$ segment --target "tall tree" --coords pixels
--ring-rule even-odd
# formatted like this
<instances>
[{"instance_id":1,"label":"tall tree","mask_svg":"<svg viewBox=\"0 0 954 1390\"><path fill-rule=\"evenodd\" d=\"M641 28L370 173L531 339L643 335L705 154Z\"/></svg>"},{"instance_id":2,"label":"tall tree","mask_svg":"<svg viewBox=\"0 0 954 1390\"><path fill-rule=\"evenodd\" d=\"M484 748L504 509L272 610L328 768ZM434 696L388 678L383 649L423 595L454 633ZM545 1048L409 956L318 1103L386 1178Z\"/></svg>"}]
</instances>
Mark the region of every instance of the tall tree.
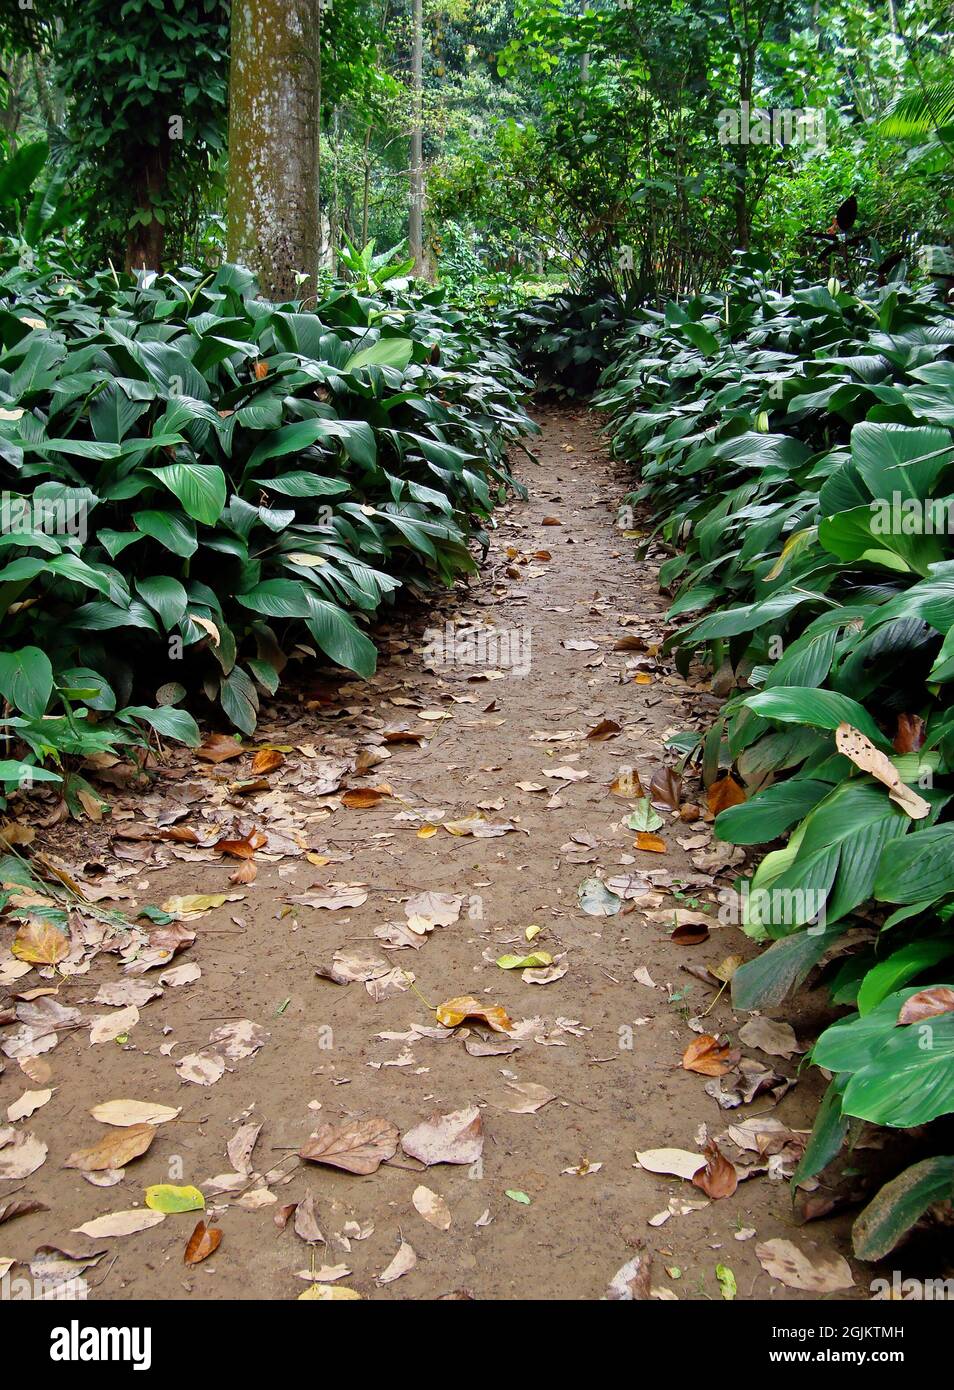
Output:
<instances>
[{"instance_id":1,"label":"tall tree","mask_svg":"<svg viewBox=\"0 0 954 1390\"><path fill-rule=\"evenodd\" d=\"M244 0L232 5L232 28L229 139L228 254L232 259L246 264L257 274L262 295L271 299L284 299L300 293L298 275L317 275L320 245L319 188L320 32L322 0Z\"/></svg>"},{"instance_id":2,"label":"tall tree","mask_svg":"<svg viewBox=\"0 0 954 1390\"><path fill-rule=\"evenodd\" d=\"M423 159L423 11L422 0L413 0L412 33L412 121L410 153L409 249L415 264L415 274L421 277L424 273L423 238L423 212L424 190Z\"/></svg>"}]
</instances>

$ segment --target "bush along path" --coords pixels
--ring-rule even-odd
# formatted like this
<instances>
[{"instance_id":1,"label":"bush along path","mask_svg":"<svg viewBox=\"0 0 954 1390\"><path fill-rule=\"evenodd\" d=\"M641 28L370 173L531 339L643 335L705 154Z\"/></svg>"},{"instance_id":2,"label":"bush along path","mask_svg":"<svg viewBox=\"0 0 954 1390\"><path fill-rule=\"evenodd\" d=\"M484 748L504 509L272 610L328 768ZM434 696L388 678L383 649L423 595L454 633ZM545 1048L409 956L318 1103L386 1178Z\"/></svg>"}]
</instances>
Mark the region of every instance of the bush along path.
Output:
<instances>
[{"instance_id":1,"label":"bush along path","mask_svg":"<svg viewBox=\"0 0 954 1390\"><path fill-rule=\"evenodd\" d=\"M615 523L630 471L602 456L587 412L546 412L529 499L503 504L482 574L420 615L380 628L381 662L367 683L306 664L263 700L252 736L208 732L197 750L174 746L152 760L146 788L129 760L90 773L112 810L79 838L71 823L21 827L4 865L9 902L0 958L4 1128L0 1129L0 1269L15 1276L85 1279L92 1297L175 1296L747 1299L867 1296L872 1270L851 1257L849 1218L811 1178L793 1206L791 1185L824 1087L819 1072L798 1070L819 1018L819 997L808 993L806 1014L734 1010L726 982L756 947L719 912L744 851L716 839L705 794L666 765L666 738L709 721L718 702L701 678L683 679L660 648L667 633L654 563L633 566L631 543ZM67 937L43 920L66 909Z\"/></svg>"},{"instance_id":2,"label":"bush along path","mask_svg":"<svg viewBox=\"0 0 954 1390\"><path fill-rule=\"evenodd\" d=\"M776 1010L807 977L821 977L833 1003L852 1010L822 1034L811 1057L832 1079L797 1175L830 1181L858 1163L853 1151L864 1121L886 1127L893 1137L920 1126L916 1145L888 1145L887 1182L855 1222L854 1249L862 1259L884 1258L918 1230L950 1220L954 1173L949 1117L954 1111L954 826L950 814L953 721L949 695L954 666L954 317L930 284L914 289L895 274L852 290L836 281L778 293L757 257L743 260L728 293L641 315L628 331L601 395L618 455L638 462L642 482L628 502L649 502L669 554L660 571L678 630L666 644L681 670L705 670L723 703L701 733L680 733L669 744L701 769L720 844L769 848L753 876L740 878L739 916L748 935L768 948L733 976L733 1000L740 1008Z\"/></svg>"},{"instance_id":3,"label":"bush along path","mask_svg":"<svg viewBox=\"0 0 954 1390\"><path fill-rule=\"evenodd\" d=\"M0 693L11 708L3 727L15 742L0 764L0 784L13 788L45 782L62 787L69 812L87 814L96 798L78 763L167 739L198 742L194 712L219 717L251 735L262 694L274 693L289 662L316 652L365 677L374 670L376 654L367 623L402 590L423 590L477 569L471 542L486 544L485 524L513 484L504 461L509 447L533 430L520 399L527 386L509 353L475 332L433 292L415 292L403 277L409 268L367 251L351 256L351 282L335 286L319 304L271 306L258 301L250 274L229 264L204 277L193 271L134 279L103 272L82 283L64 273L12 269L0 279L0 475L4 496L0 561Z\"/></svg>"}]
</instances>

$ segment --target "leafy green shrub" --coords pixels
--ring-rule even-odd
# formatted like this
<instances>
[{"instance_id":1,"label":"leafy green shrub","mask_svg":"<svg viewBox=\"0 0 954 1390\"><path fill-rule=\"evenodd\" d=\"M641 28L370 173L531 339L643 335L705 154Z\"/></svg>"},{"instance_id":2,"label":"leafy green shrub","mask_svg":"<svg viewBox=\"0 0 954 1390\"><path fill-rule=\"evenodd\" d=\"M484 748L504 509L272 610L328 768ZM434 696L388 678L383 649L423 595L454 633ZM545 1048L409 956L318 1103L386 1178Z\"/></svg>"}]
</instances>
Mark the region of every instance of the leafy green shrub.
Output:
<instances>
[{"instance_id":1,"label":"leafy green shrub","mask_svg":"<svg viewBox=\"0 0 954 1390\"><path fill-rule=\"evenodd\" d=\"M830 979L833 1001L854 1006L858 1014L829 1028L816 1045L814 1060L837 1073L801 1176L816 1172L837 1153L852 1118L906 1128L954 1112L954 992L933 982L954 956L954 819L951 815L954 725L947 688L954 670L954 314L930 292L896 278L848 292L834 281L783 292L770 287L763 262L746 257L728 293L645 313L622 343L621 361L606 374L600 403L609 410L616 451L640 461L641 484L632 497L650 502L675 553L661 568L661 582L676 594L669 614L683 624L669 642L683 671L695 656L707 660L731 693L700 747L705 784L730 770L745 787L748 799L716 816L715 834L736 845L786 843L764 855L742 896L742 926L770 947L733 977L733 1001L745 1010L774 1006L836 949ZM896 1021L905 998L936 987L946 1002L931 1021L931 1046ZM695 736L676 740L688 757L697 752Z\"/></svg>"},{"instance_id":2,"label":"leafy green shrub","mask_svg":"<svg viewBox=\"0 0 954 1390\"><path fill-rule=\"evenodd\" d=\"M4 617L0 691L17 713L8 726L39 758L50 747L73 753L78 719L104 739L145 721L158 735L194 739L195 723L178 705L199 692L244 733L254 729L261 690L275 692L290 649L301 644L366 677L376 664L367 624L401 586L419 589L476 569L470 542L484 543L494 503L512 484L506 450L532 429L519 398L527 386L507 352L470 333L461 316L444 308L439 293L377 292L338 283L312 313L257 301L249 273L224 265L212 276L192 271L124 278L103 272L81 284L62 275L12 271L0 280L0 471L6 511L1 531L0 604ZM45 717L52 701L65 707L55 721Z\"/></svg>"},{"instance_id":3,"label":"leafy green shrub","mask_svg":"<svg viewBox=\"0 0 954 1390\"><path fill-rule=\"evenodd\" d=\"M518 354L523 368L535 381L539 391L551 391L561 396L590 396L601 374L611 361L610 343L622 330L624 322L623 310L615 297L595 292L559 295L534 301L524 306L502 311L498 318L501 330Z\"/></svg>"}]
</instances>

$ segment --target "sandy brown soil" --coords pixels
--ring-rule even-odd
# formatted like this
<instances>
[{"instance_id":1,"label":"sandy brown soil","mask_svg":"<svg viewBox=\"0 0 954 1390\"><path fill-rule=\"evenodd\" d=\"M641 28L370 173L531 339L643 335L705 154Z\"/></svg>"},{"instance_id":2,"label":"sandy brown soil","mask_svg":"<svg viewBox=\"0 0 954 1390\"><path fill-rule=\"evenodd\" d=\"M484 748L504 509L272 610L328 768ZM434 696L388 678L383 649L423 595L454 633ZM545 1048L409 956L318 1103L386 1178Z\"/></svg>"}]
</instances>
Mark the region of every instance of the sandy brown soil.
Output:
<instances>
[{"instance_id":1,"label":"sandy brown soil","mask_svg":"<svg viewBox=\"0 0 954 1390\"><path fill-rule=\"evenodd\" d=\"M590 917L578 908L578 887L587 876L653 872L665 906L713 900L712 878L678 842L708 828L665 819L666 854L638 852L623 822L632 805L608 790L621 768L636 767L648 786L667 734L704 715L705 695L644 654L613 649L624 634L660 639L663 607L652 563L637 564L613 514L628 481L602 454L586 411L543 410L539 467L525 466L531 501L504 508L481 579L386 633L380 670L371 687L302 679L297 702L267 707L256 740L290 748L267 793L233 796L228 783L247 774L248 760L210 766L178 753L151 793L114 792L114 826L58 826L40 839L93 880L97 862L132 891L125 912L181 894L225 891L245 895L188 924L198 938L176 961L198 963L202 977L144 1005L126 1040L90 1045L87 1026L62 1032L48 1062L53 1099L19 1125L49 1144L48 1160L23 1182L0 1183L0 1196L36 1197L50 1208L0 1225L0 1256L27 1262L42 1243L85 1246L70 1230L107 1212L141 1206L147 1184L205 1182L232 1169L225 1146L243 1122L262 1123L251 1168L282 1171L250 1201L239 1192L207 1197L224 1238L215 1256L192 1268L182 1262L196 1214L175 1215L139 1234L85 1243L108 1253L87 1272L91 1298L296 1298L306 1286L298 1272L342 1263L351 1272L338 1281L372 1299L420 1299L466 1291L478 1299L600 1299L616 1271L642 1249L653 1253L652 1286L680 1299L721 1298L716 1266L732 1269L741 1299L806 1297L772 1282L755 1257L759 1242L786 1236L813 1257L833 1250L851 1258L846 1216L795 1226L788 1183L762 1174L741 1182L733 1195L651 1226L671 1198L706 1200L690 1183L642 1170L634 1153L666 1145L691 1150L745 1116L770 1114L795 1130L809 1129L822 1084L808 1073L787 1095L723 1111L679 1060L700 1026L735 1042L742 1022L715 983L688 972L754 949L734 927L716 925L705 943L681 946L632 899L618 916ZM295 1152L320 1123L380 1114L405 1132L430 1114L479 1106L486 1140L480 1165L429 1167L401 1155L364 1178L296 1161ZM254 883L229 884L237 862L211 850L116 838L116 827L151 823L169 805L188 808L178 825L252 823L296 832L323 865L296 854L260 854ZM62 1162L104 1135L89 1109L113 1097L155 1101L182 1108L114 1186L96 1187ZM474 667L422 664L421 631L451 618L531 631L530 672L473 682ZM390 744L391 757L349 785L390 785L395 795L364 811L308 791L310 770L323 756L350 752L398 723L420 731L426 742ZM472 1056L475 1033L401 1039L414 1026L435 1027L431 1006L470 993L524 1021L518 1051ZM208 1087L179 1080L176 1060L205 1047L213 1028L247 1018L267 1029L267 1042ZM403 902L423 890L464 895L460 920L434 930L419 949L386 949L374 928L405 921ZM314 972L339 949L358 946L415 975L414 985L375 1002L362 982L337 985ZM60 982L57 1000L90 1016L109 1011L88 1002L103 983L125 979L116 956L98 954L88 972ZM536 985L495 965L496 956L538 949L562 959L565 975ZM363 905L330 911L287 901L329 881L368 885ZM311 1249L275 1214L311 1192L326 1242ZM490 839L419 829L477 814L518 828ZM443 1197L452 1217L446 1232L424 1221L410 1201L420 1183ZM404 1239L418 1255L415 1269L387 1286L376 1282ZM14 1060L3 1059L2 1108L35 1085ZM527 1082L556 1095L535 1114L510 1113ZM602 742L578 736L608 718L622 731ZM741 1050L793 1078L799 1063ZM374 1229L365 1239L337 1240L349 1220ZM8 986L9 995L43 984L36 972ZM572 835L591 837L594 847L567 857ZM848 1297L866 1294L869 1272L853 1264L858 1286ZM560 767L589 774L579 780L548 776ZM420 709L452 715L443 721L420 719ZM597 650L566 648L579 639L597 643ZM542 929L531 947L524 930L533 923ZM788 1014L805 1042L807 1022ZM633 979L642 967L656 987ZM633 680L640 659L648 683ZM13 936L0 931L4 958ZM157 984L159 969L136 978Z\"/></svg>"}]
</instances>

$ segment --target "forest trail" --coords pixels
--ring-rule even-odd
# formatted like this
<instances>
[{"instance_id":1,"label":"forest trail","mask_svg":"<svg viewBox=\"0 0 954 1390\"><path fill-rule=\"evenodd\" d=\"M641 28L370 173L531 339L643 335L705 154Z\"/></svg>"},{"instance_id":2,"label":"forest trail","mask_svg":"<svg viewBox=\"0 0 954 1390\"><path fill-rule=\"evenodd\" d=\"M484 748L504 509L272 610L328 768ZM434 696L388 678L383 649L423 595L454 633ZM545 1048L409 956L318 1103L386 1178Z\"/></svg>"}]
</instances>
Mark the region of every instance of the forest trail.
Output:
<instances>
[{"instance_id":1,"label":"forest trail","mask_svg":"<svg viewBox=\"0 0 954 1390\"><path fill-rule=\"evenodd\" d=\"M232 780L249 774L233 761L210 766L181 751L161 792L117 794L115 818L140 825L174 802L180 825L241 818L274 833L246 887L229 882L238 862L208 848L118 837L79 849L75 827L59 827L46 838L62 858L117 867L137 906L195 892L243 895L186 924L197 938L176 962L198 964L202 977L145 1003L125 1042L88 1043L93 992L124 977L114 956L94 955L89 972L63 981L56 999L84 1017L45 1057L55 1094L24 1126L49 1145L49 1158L25 1183L0 1185L48 1205L0 1229L0 1255L25 1262L42 1243L83 1246L71 1229L109 1212L139 1207L149 1183L198 1184L224 1236L218 1252L192 1269L182 1259L197 1213L171 1215L148 1231L89 1242L107 1254L86 1272L91 1298L298 1297L305 1271L371 1298L600 1299L618 1269L641 1251L652 1253L651 1287L666 1298L721 1298L717 1265L733 1271L740 1298L799 1298L765 1274L755 1248L771 1238L793 1239L811 1258L850 1251L847 1218L837 1216L799 1228L792 1221L789 1184L762 1171L716 1202L688 1182L638 1167L635 1152L667 1147L698 1151L704 1125L713 1138L752 1115L800 1132L810 1129L821 1081L807 1076L776 1105L768 1091L736 1109L722 1109L680 1059L700 1030L737 1040L741 1019L702 969L753 949L735 927L714 925L707 941L685 946L670 940L663 909L711 905L713 868L693 864L711 831L664 813L665 854L639 851L624 821L634 804L609 789L624 768L637 768L645 786L663 763L663 739L701 713L708 696L620 638L662 639L664 606L651 562L637 563L614 518L630 477L605 456L589 411L566 407L540 410L539 466L517 464L531 498L502 507L483 574L424 617L397 621L383 638L380 670L372 683L292 682L266 710L255 740L290 748L265 793L236 796ZM431 1115L480 1107L484 1142L479 1163L423 1166L401 1152L366 1177L295 1159L318 1125L382 1115L404 1134ZM182 1108L111 1186L95 1186L63 1161L107 1132L88 1112L115 1097ZM520 673L452 662L424 665L423 629L487 624L514 635ZM315 788L315 764L380 742L381 731L405 725L415 740L386 744L390 757L349 784L392 788L373 808L350 807ZM181 1080L175 1067L186 1054L217 1052L211 1031L246 1018L269 1035L250 1056L225 1056L225 1072L209 1086ZM516 1025L516 1046L480 1025L435 1037L433 1006L465 994L504 1008ZM654 875L651 889L612 916L589 916L579 908L580 883L594 876ZM421 892L461 895L460 917L407 945L405 902ZM339 985L314 973L339 951L357 951L386 962L391 974ZM496 958L538 950L555 958L551 982L531 984ZM275 1215L311 1194L324 1244L292 1217L281 1230ZM424 1185L447 1203L449 1230L422 1218L411 1198ZM288 899L318 895L330 883L357 885L351 906L323 908ZM33 1084L10 1059L0 1083L5 1107ZM377 1283L404 1239L418 1263L395 1282ZM514 829L480 838L443 827L476 816ZM757 1062L793 1078L799 1062L744 1048ZM226 1151L241 1125L262 1125L251 1158L242 1164L250 1130ZM297 824L314 858L280 849ZM620 727L607 739L584 737L606 719ZM130 978L160 987L157 970ZM247 1177L206 1185L245 1166Z\"/></svg>"}]
</instances>

